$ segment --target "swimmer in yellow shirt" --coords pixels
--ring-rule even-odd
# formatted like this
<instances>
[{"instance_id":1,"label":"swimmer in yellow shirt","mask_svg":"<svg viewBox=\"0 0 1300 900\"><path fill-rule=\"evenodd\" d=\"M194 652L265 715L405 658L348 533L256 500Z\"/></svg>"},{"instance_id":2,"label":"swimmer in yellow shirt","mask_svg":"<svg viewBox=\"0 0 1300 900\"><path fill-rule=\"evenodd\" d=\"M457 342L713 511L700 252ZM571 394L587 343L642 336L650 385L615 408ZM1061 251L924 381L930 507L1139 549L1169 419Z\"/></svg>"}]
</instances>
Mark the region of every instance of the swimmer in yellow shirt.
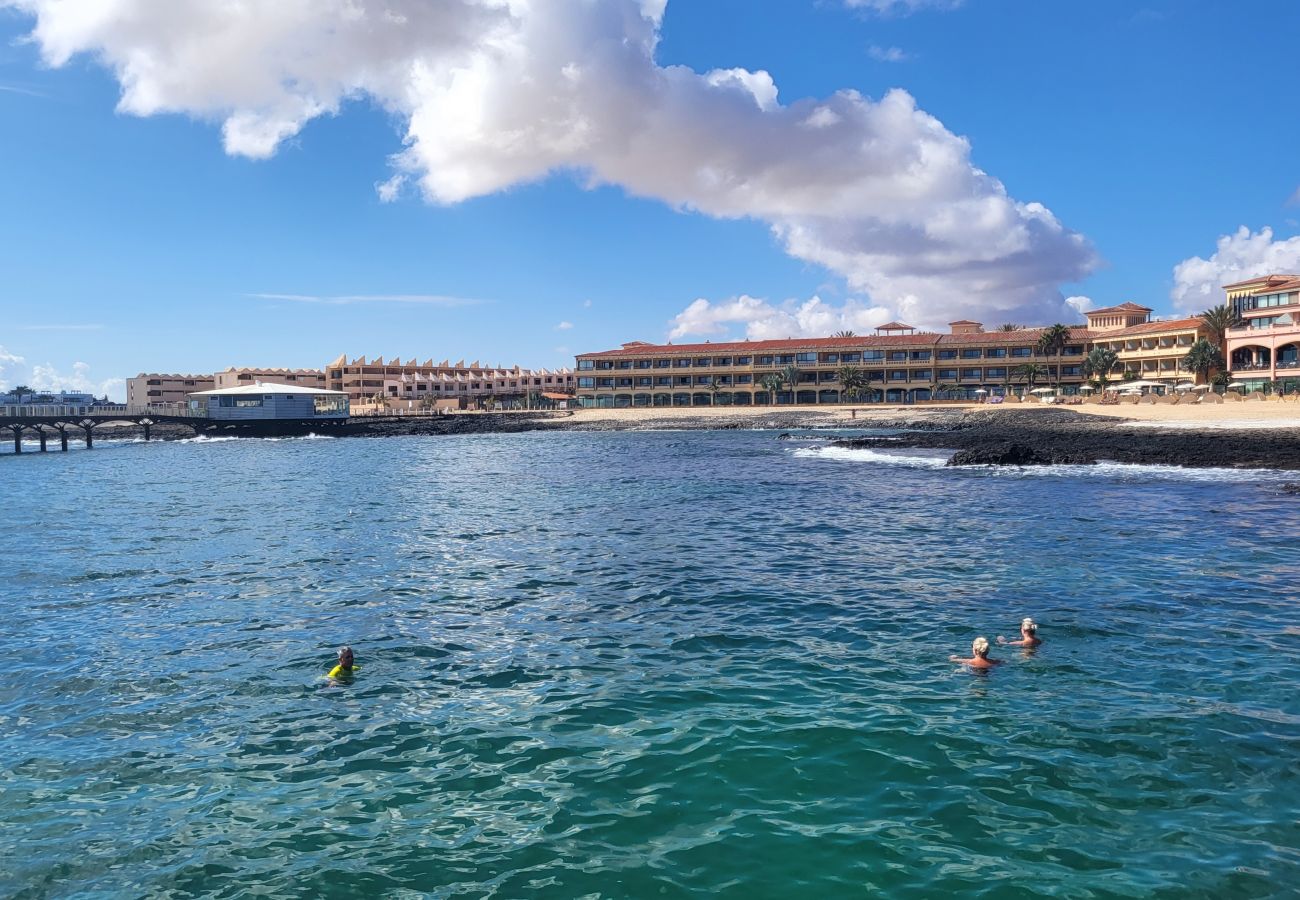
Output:
<instances>
[{"instance_id":1,"label":"swimmer in yellow shirt","mask_svg":"<svg viewBox=\"0 0 1300 900\"><path fill-rule=\"evenodd\" d=\"M354 673L359 671L360 667L355 665L353 650L347 645L338 650L338 664L325 676L334 682L345 682L350 681Z\"/></svg>"}]
</instances>

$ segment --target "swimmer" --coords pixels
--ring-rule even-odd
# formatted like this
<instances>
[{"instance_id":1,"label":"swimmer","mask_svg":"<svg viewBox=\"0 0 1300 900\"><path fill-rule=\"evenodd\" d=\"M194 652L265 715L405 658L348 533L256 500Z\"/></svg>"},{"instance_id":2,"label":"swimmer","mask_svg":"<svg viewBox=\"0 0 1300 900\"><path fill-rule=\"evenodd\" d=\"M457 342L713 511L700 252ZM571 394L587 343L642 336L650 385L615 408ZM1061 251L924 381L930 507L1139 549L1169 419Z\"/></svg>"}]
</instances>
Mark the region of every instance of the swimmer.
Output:
<instances>
[{"instance_id":1,"label":"swimmer","mask_svg":"<svg viewBox=\"0 0 1300 900\"><path fill-rule=\"evenodd\" d=\"M1003 661L989 658L988 654L990 645L985 637L977 637L972 644L973 657L968 659L953 655L949 657L951 661L958 662L976 669L989 669Z\"/></svg>"},{"instance_id":2,"label":"swimmer","mask_svg":"<svg viewBox=\"0 0 1300 900\"><path fill-rule=\"evenodd\" d=\"M338 664L330 671L326 677L335 682L346 681L350 680L355 672L361 668L355 665L353 650L347 645L338 650Z\"/></svg>"},{"instance_id":3,"label":"swimmer","mask_svg":"<svg viewBox=\"0 0 1300 900\"><path fill-rule=\"evenodd\" d=\"M999 634L997 641L1000 645L1017 646L1028 648L1035 648L1043 642L1037 635L1037 625L1031 617L1025 617L1022 621L1020 628L1021 639L1009 641Z\"/></svg>"}]
</instances>

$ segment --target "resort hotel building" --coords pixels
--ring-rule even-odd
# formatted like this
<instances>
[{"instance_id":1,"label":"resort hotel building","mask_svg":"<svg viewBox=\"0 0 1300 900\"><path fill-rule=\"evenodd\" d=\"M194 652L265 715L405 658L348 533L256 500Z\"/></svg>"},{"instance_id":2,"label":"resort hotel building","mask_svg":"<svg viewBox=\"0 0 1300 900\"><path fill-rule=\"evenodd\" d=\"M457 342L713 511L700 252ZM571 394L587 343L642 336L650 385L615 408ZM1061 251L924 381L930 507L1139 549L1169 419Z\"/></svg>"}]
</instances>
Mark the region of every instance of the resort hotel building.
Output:
<instances>
[{"instance_id":1,"label":"resort hotel building","mask_svg":"<svg viewBox=\"0 0 1300 900\"><path fill-rule=\"evenodd\" d=\"M1225 356L1233 379L1251 390L1263 389L1269 382L1300 380L1300 274L1272 274L1224 286L1227 301L1242 324L1227 331Z\"/></svg>"},{"instance_id":2,"label":"resort hotel building","mask_svg":"<svg viewBox=\"0 0 1300 900\"><path fill-rule=\"evenodd\" d=\"M1209 337L1210 331L1199 316L1165 320L1150 320L1152 309L1132 303L1089 311L1085 314L1091 336L1090 347L1106 347L1117 353L1118 361L1108 378L1113 382L1139 380L1161 382L1170 387L1179 382L1190 382L1196 379L1195 375L1182 369L1181 363L1197 340Z\"/></svg>"},{"instance_id":3,"label":"resort hotel building","mask_svg":"<svg viewBox=\"0 0 1300 900\"><path fill-rule=\"evenodd\" d=\"M256 383L289 385L325 389L327 380L322 369L257 368L239 368L231 367L214 375L215 387L221 389L250 385Z\"/></svg>"},{"instance_id":4,"label":"resort hotel building","mask_svg":"<svg viewBox=\"0 0 1300 900\"><path fill-rule=\"evenodd\" d=\"M1058 369L1063 392L1075 393L1084 381L1082 362L1091 336L1083 327L1075 327L1060 357L1042 355L1036 347L1043 328L986 332L980 323L965 320L951 323L947 334L921 332L897 321L878 327L874 336L864 336L660 345L634 341L612 350L577 356L577 396L582 407L601 407L744 405L840 403L843 398L838 373L843 365L861 368L874 397L895 404L946 397L973 399L988 395L1020 394L1029 387L1027 380L1017 380L1017 367L1030 363L1041 367L1035 378L1038 385L1055 384ZM763 384L764 376L792 366L797 371L795 384L784 383L774 394Z\"/></svg>"},{"instance_id":5,"label":"resort hotel building","mask_svg":"<svg viewBox=\"0 0 1300 900\"><path fill-rule=\"evenodd\" d=\"M127 405L131 407L141 407L164 404L186 404L189 394L215 388L215 378L211 375L173 374L143 373L135 377L127 379Z\"/></svg>"},{"instance_id":6,"label":"resort hotel building","mask_svg":"<svg viewBox=\"0 0 1300 900\"><path fill-rule=\"evenodd\" d=\"M529 402L538 396L545 404L563 404L571 399L577 380L572 370L529 369L482 365L477 361L467 364L462 360L453 364L446 360L436 364L430 359L420 363L413 359L403 363L397 357L387 362L381 357L371 360L340 356L326 367L327 389L345 393L354 405L371 404L380 396L384 405L393 409L445 408L465 409L488 400L504 402Z\"/></svg>"}]
</instances>

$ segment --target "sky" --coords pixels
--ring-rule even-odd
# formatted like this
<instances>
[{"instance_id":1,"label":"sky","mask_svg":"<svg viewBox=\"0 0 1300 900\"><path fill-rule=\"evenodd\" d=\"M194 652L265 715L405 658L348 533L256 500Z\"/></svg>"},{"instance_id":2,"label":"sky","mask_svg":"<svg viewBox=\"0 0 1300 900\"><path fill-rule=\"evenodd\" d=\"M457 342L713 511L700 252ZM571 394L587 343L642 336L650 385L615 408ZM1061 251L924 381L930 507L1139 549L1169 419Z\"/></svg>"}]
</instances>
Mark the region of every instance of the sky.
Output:
<instances>
[{"instance_id":1,"label":"sky","mask_svg":"<svg viewBox=\"0 0 1300 900\"><path fill-rule=\"evenodd\" d=\"M1165 315L1193 314L1221 300L1220 284L1271 271L1300 271L1300 56L1275 49L1300 32L1300 4L1285 0L1058 0L247 0L0 0L0 385L89 390L123 399L125 378L141 372L211 372L231 366L321 367L340 355L554 367L630 340L685 341L825 335L843 327L863 333L892 318L938 330L956 318L1025 325L1082 321L1082 310L1132 300Z\"/></svg>"}]
</instances>

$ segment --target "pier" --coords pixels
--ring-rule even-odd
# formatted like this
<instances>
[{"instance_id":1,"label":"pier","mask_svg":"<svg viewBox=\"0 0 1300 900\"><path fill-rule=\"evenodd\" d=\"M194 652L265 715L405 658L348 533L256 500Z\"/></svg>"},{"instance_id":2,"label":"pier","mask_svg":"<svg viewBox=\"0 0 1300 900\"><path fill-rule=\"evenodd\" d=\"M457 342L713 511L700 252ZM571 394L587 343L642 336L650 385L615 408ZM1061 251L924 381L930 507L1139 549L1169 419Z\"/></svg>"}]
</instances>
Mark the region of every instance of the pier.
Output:
<instances>
[{"instance_id":1,"label":"pier","mask_svg":"<svg viewBox=\"0 0 1300 900\"><path fill-rule=\"evenodd\" d=\"M62 452L69 450L69 430L75 438L78 429L87 450L94 447L94 429L109 424L131 424L141 427L145 441L150 439L151 426L166 423L190 425L197 433L209 422L206 409L193 409L183 403L151 406L106 405L70 406L46 405L0 406L0 430L7 429L12 435L15 453L23 453L22 441L25 434L34 434L39 441L40 451L47 452L49 439L57 434Z\"/></svg>"}]
</instances>

